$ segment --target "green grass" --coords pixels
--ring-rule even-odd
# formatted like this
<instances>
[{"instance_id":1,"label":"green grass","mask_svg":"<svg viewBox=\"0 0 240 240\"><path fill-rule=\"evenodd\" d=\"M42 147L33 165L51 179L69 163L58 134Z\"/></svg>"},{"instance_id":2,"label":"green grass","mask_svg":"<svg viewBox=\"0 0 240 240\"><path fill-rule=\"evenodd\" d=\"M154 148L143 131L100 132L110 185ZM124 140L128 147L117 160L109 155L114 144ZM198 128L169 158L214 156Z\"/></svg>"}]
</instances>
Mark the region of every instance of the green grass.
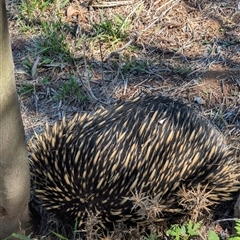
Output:
<instances>
[{"instance_id":1,"label":"green grass","mask_svg":"<svg viewBox=\"0 0 240 240\"><path fill-rule=\"evenodd\" d=\"M49 7L53 5L53 1L49 0L44 0L46 1L40 0L22 0L20 5L19 6L19 17L17 21L17 23L21 32L28 34L35 33L38 28L38 26L41 22L42 19L44 19L44 15L41 13L47 11Z\"/></svg>"},{"instance_id":2,"label":"green grass","mask_svg":"<svg viewBox=\"0 0 240 240\"><path fill-rule=\"evenodd\" d=\"M25 85L21 85L19 89L20 95L23 96L30 95L34 93L34 85L32 84L23 84Z\"/></svg>"},{"instance_id":3,"label":"green grass","mask_svg":"<svg viewBox=\"0 0 240 240\"><path fill-rule=\"evenodd\" d=\"M37 54L41 54L44 58L45 60L47 59L51 59L54 61L65 61L69 59L70 57L70 53L66 39L67 35L65 31L64 26L60 18L58 21L45 21L41 22L41 27L42 33L40 39L36 41L36 44Z\"/></svg>"},{"instance_id":4,"label":"green grass","mask_svg":"<svg viewBox=\"0 0 240 240\"><path fill-rule=\"evenodd\" d=\"M19 11L20 15L18 20L18 24L20 29L26 36L35 35L34 46L29 46L29 50L30 48L34 49L33 54L41 56L41 61L56 62L70 61L70 52L67 40L67 37L69 33L68 25L62 21L62 18L65 18L63 9L69 0L62 1L58 0L22 0L22 2L19 6Z\"/></svg>"},{"instance_id":5,"label":"green grass","mask_svg":"<svg viewBox=\"0 0 240 240\"><path fill-rule=\"evenodd\" d=\"M75 101L79 102L84 103L88 100L87 96L83 94L81 89L77 80L74 76L69 76L69 80L66 82L62 83L62 84L58 89L56 94L54 97L54 99L59 100L65 100L70 102Z\"/></svg>"},{"instance_id":6,"label":"green grass","mask_svg":"<svg viewBox=\"0 0 240 240\"><path fill-rule=\"evenodd\" d=\"M13 238L21 240L35 240L33 239L28 237L20 234L13 233L10 237L3 239L5 240L12 239Z\"/></svg>"},{"instance_id":7,"label":"green grass","mask_svg":"<svg viewBox=\"0 0 240 240\"><path fill-rule=\"evenodd\" d=\"M187 75L191 73L192 71L191 66L187 65L189 64L183 64L185 65L180 65L173 68L173 72L179 75L184 78L188 76Z\"/></svg>"},{"instance_id":8,"label":"green grass","mask_svg":"<svg viewBox=\"0 0 240 240\"><path fill-rule=\"evenodd\" d=\"M45 85L51 84L50 83L50 76L46 76L42 79L42 83Z\"/></svg>"},{"instance_id":9,"label":"green grass","mask_svg":"<svg viewBox=\"0 0 240 240\"><path fill-rule=\"evenodd\" d=\"M130 59L129 57L125 57L124 59L124 63L122 68L123 70L123 72L127 72L131 73L134 72L141 73L146 72L149 68L153 67L154 63L158 60L154 59L148 61L147 59L142 60Z\"/></svg>"},{"instance_id":10,"label":"green grass","mask_svg":"<svg viewBox=\"0 0 240 240\"><path fill-rule=\"evenodd\" d=\"M92 28L96 31L95 37L91 38L94 40L100 40L100 41L109 43L113 48L117 43L122 42L126 40L128 35L127 32L130 26L130 22L125 18L119 15L115 15L113 19L114 20L107 18L99 23L94 24Z\"/></svg>"},{"instance_id":11,"label":"green grass","mask_svg":"<svg viewBox=\"0 0 240 240\"><path fill-rule=\"evenodd\" d=\"M55 9L53 10L59 10L65 7L69 0L62 1L60 0L22 0L21 4L19 8L20 12L22 18L27 18L29 23L30 22L36 23L37 19L37 17L44 17L44 12L53 8ZM42 13L42 16L38 16L39 13Z\"/></svg>"},{"instance_id":12,"label":"green grass","mask_svg":"<svg viewBox=\"0 0 240 240\"><path fill-rule=\"evenodd\" d=\"M142 74L151 72L151 68L152 70L154 68L154 64L158 61L157 60L156 58L150 59L137 59L128 55L124 55L119 57L121 58L111 62L111 67L116 71L118 71L119 68L124 76L128 76L132 74Z\"/></svg>"},{"instance_id":13,"label":"green grass","mask_svg":"<svg viewBox=\"0 0 240 240\"><path fill-rule=\"evenodd\" d=\"M31 74L32 66L33 68L33 63L30 57L31 56L26 56L23 61L23 63L22 61L23 65L26 69L29 74Z\"/></svg>"}]
</instances>

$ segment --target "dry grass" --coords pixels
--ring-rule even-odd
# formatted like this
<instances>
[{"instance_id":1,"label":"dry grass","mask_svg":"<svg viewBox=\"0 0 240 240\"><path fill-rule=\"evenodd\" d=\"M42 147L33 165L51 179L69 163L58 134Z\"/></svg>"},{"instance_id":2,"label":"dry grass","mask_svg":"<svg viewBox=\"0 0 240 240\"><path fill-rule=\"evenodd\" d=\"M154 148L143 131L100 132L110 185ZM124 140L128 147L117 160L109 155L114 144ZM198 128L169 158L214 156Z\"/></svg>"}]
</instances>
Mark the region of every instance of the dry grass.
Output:
<instances>
[{"instance_id":1,"label":"dry grass","mask_svg":"<svg viewBox=\"0 0 240 240\"><path fill-rule=\"evenodd\" d=\"M65 1L51 0L47 1L11 0L8 5L10 26L15 67L16 81L27 139L31 138L33 131L42 132L46 121L52 123L65 115L69 119L77 112L91 112L101 107L107 108L118 100L125 100L140 94L165 94L177 98L181 98L198 109L218 126L227 138L239 156L240 136L240 42L239 9L235 0L217 1L176 0L96 1ZM208 211L208 203L203 198L199 199L200 195L208 196L202 188L190 190L183 189L180 193L183 198L182 203L184 207L195 206L192 210L194 219L198 218L201 211L198 206L192 205L192 196L197 197L202 208ZM132 199L143 215L152 221L157 215L161 215L161 207L152 199L145 198L135 194ZM108 233L105 239L128 239L132 236L140 240L139 230L123 230L122 226L112 233ZM90 239L95 239L95 230L88 230L92 234ZM49 232L49 222L45 226Z\"/></svg>"},{"instance_id":2,"label":"dry grass","mask_svg":"<svg viewBox=\"0 0 240 240\"><path fill-rule=\"evenodd\" d=\"M199 185L196 187L191 189L187 189L183 186L179 191L177 194L181 199L179 203L179 204L183 206L183 208L188 210L190 214L190 218L195 222L201 220L206 213L209 214L211 213L209 206L212 206L213 204L214 203L207 199L211 193L211 190L207 192L207 186L203 186Z\"/></svg>"}]
</instances>

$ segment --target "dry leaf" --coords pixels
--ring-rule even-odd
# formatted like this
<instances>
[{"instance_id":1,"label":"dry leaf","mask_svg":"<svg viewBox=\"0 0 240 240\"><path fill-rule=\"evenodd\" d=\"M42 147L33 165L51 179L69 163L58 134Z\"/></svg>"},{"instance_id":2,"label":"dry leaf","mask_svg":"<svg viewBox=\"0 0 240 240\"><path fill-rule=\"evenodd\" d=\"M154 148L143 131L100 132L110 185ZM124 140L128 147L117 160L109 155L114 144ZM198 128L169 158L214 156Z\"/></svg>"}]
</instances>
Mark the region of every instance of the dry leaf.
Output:
<instances>
[{"instance_id":1,"label":"dry leaf","mask_svg":"<svg viewBox=\"0 0 240 240\"><path fill-rule=\"evenodd\" d=\"M87 22L87 19L83 16L86 14L86 10L80 7L80 10L78 10L74 8L71 6L69 6L67 10L67 21L73 22L77 22L80 23L81 21L86 22ZM77 18L74 18L75 17Z\"/></svg>"}]
</instances>

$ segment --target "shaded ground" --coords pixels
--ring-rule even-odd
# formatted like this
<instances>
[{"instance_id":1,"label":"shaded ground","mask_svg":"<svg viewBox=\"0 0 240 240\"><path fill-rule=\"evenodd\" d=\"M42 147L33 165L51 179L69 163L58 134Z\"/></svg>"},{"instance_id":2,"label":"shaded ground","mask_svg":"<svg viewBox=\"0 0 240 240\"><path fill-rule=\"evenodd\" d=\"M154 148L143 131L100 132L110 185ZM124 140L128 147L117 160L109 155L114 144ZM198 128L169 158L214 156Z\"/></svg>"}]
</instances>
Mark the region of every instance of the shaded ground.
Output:
<instances>
[{"instance_id":1,"label":"shaded ground","mask_svg":"<svg viewBox=\"0 0 240 240\"><path fill-rule=\"evenodd\" d=\"M215 123L229 140L238 155L240 143L240 26L240 13L239 4L236 0L216 1L168 1L164 0L146 1L65 1L48 1L47 5L43 7L39 3L14 0L8 4L10 26L15 67L16 84L19 93L22 113L27 139L31 138L33 131L42 132L47 121L51 123L64 117L70 118L77 112L94 111L100 107L108 108L115 102L119 100L126 100L140 94L163 94L182 99L194 105ZM68 83L72 81L72 89L66 90Z\"/></svg>"}]
</instances>

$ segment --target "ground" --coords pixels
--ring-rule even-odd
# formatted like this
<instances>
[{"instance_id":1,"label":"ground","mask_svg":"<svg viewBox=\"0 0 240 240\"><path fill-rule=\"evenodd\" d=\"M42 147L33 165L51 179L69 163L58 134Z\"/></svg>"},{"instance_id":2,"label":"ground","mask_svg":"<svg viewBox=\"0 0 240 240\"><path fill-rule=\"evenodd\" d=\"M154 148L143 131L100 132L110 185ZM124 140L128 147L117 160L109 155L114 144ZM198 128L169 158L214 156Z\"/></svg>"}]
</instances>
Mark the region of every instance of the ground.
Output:
<instances>
[{"instance_id":1,"label":"ground","mask_svg":"<svg viewBox=\"0 0 240 240\"><path fill-rule=\"evenodd\" d=\"M238 157L240 142L240 32L240 4L235 0L217 1L202 0L198 1L194 0L184 1L177 0L121 1L72 1L44 0L40 1L16 0L10 0L8 4L9 22L15 68L16 83L27 140L31 138L35 130L38 134L43 131L46 122L51 124L65 116L70 119L75 113L92 112L101 107L108 108L117 101L124 101L141 94L162 94L181 99L197 108L201 113L209 118L224 134Z\"/></svg>"}]
</instances>

